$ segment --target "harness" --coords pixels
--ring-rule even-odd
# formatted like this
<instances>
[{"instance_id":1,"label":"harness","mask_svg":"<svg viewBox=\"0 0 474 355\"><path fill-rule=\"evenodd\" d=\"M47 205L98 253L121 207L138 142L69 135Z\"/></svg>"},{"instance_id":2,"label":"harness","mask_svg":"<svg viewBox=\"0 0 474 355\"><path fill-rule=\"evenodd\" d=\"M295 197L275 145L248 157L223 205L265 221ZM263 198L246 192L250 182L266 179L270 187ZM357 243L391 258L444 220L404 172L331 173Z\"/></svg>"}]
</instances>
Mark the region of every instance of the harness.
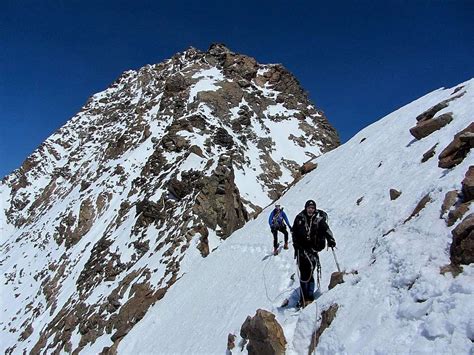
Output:
<instances>
[{"instance_id":1,"label":"harness","mask_svg":"<svg viewBox=\"0 0 474 355\"><path fill-rule=\"evenodd\" d=\"M304 218L305 223L306 237L308 241L310 240L311 228L313 221L313 219L315 215L312 215L309 224L308 223L307 218Z\"/></svg>"},{"instance_id":2,"label":"harness","mask_svg":"<svg viewBox=\"0 0 474 355\"><path fill-rule=\"evenodd\" d=\"M280 226L281 223L278 222L279 219L281 214L281 210L279 210L273 217L272 221L272 225L276 227Z\"/></svg>"},{"instance_id":3,"label":"harness","mask_svg":"<svg viewBox=\"0 0 474 355\"><path fill-rule=\"evenodd\" d=\"M311 270L309 279L305 281L301 279L301 282L305 283L309 282L314 271L316 268L317 274L317 278L318 288L320 287L321 271L321 266L318 253L316 250L311 249L311 253L306 250L303 250L304 255L308 260L311 266ZM310 218L309 224L306 216L304 219L305 222L306 238L309 242L311 238L311 227L313 223L313 219L317 216L315 212ZM297 261L299 266L299 250L298 253L298 259ZM314 258L314 266L312 260Z\"/></svg>"},{"instance_id":4,"label":"harness","mask_svg":"<svg viewBox=\"0 0 474 355\"><path fill-rule=\"evenodd\" d=\"M303 280L301 279L301 275L299 275L300 280L302 283L306 283L310 282L312 276L315 269L316 269L317 273L317 281L318 289L320 288L321 272L321 266L318 253L315 250L314 253L309 254L306 250L303 250L304 257L308 260L311 266L311 271L310 271L308 280ZM300 264L300 252L298 249L297 259L298 267ZM312 261L312 260L314 257L314 265ZM298 272L299 274L299 269Z\"/></svg>"}]
</instances>

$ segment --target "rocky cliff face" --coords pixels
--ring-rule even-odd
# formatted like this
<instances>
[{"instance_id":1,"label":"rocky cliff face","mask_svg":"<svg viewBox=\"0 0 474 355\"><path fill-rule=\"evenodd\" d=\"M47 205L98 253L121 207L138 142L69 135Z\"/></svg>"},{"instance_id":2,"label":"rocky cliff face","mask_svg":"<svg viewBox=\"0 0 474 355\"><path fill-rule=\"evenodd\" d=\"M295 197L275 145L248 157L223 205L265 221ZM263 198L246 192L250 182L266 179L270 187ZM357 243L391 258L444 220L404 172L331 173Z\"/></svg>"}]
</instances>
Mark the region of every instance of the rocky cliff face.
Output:
<instances>
[{"instance_id":1,"label":"rocky cliff face","mask_svg":"<svg viewBox=\"0 0 474 355\"><path fill-rule=\"evenodd\" d=\"M222 45L213 45L206 53L191 48L162 63L123 73L109 88L91 97L82 110L49 138L14 172L3 179L0 188L0 230L1 234L0 265L5 281L2 291L1 342L6 353L25 351L34 353L68 351L77 353L93 344L113 344L100 350L113 353L121 340L144 315L193 264L212 250L275 199L300 176L303 163L339 145L338 136L321 111L310 102L295 77L280 65L261 65L252 58L234 53Z\"/></svg>"}]
</instances>

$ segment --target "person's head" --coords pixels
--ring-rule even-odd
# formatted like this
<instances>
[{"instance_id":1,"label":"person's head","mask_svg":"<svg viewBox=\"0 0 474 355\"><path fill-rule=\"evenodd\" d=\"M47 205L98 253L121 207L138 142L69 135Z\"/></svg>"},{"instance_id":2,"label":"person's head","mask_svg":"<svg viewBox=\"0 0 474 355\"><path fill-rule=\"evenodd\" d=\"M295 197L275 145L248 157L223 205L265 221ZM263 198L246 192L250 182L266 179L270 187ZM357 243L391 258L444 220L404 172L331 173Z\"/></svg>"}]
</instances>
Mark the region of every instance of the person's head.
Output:
<instances>
[{"instance_id":1,"label":"person's head","mask_svg":"<svg viewBox=\"0 0 474 355\"><path fill-rule=\"evenodd\" d=\"M316 209L316 204L314 200L307 200L305 204L305 211L308 216L312 216L315 213Z\"/></svg>"},{"instance_id":2,"label":"person's head","mask_svg":"<svg viewBox=\"0 0 474 355\"><path fill-rule=\"evenodd\" d=\"M281 205L279 204L275 204L275 208L276 210L280 210L281 209Z\"/></svg>"}]
</instances>

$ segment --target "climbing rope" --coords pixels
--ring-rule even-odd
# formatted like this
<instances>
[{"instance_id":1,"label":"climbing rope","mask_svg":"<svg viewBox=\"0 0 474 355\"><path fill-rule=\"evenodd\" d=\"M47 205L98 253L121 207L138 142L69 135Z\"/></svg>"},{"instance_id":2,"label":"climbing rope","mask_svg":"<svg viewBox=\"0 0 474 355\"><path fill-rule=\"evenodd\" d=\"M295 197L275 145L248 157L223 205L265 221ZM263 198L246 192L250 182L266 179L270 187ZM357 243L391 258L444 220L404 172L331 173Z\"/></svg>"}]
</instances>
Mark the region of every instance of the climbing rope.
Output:
<instances>
[{"instance_id":1,"label":"climbing rope","mask_svg":"<svg viewBox=\"0 0 474 355\"><path fill-rule=\"evenodd\" d=\"M268 293L268 289L266 279L266 274L265 276L266 269L269 263L272 258L269 258L266 262L264 267L262 271L262 274L264 285L266 297L269 302L273 303L282 295L288 293L292 291L292 288L289 288L281 292L273 299L271 299Z\"/></svg>"}]
</instances>

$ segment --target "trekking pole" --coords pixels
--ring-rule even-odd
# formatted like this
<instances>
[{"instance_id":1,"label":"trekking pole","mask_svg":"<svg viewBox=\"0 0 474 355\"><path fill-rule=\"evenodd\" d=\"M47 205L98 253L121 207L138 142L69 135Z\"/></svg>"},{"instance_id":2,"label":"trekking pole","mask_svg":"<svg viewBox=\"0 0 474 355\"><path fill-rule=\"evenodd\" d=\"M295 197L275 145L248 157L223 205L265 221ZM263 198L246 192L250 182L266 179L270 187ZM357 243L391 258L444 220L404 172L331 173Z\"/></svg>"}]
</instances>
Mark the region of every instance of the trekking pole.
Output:
<instances>
[{"instance_id":1,"label":"trekking pole","mask_svg":"<svg viewBox=\"0 0 474 355\"><path fill-rule=\"evenodd\" d=\"M338 272L342 272L341 271L336 255L333 246L332 249L331 247L334 258L338 271Z\"/></svg>"}]
</instances>

